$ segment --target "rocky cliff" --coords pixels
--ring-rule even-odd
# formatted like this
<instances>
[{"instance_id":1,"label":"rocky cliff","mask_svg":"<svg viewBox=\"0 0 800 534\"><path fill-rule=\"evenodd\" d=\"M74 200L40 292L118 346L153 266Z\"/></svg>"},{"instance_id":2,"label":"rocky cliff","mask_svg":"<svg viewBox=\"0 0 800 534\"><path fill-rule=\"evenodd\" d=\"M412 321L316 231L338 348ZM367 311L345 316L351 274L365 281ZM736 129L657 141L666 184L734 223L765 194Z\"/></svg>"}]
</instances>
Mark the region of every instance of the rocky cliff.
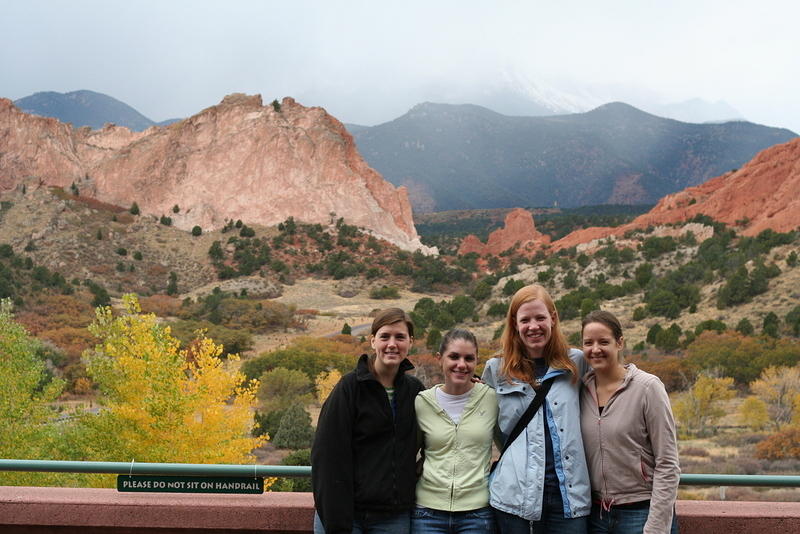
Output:
<instances>
[{"instance_id":1,"label":"rocky cliff","mask_svg":"<svg viewBox=\"0 0 800 534\"><path fill-rule=\"evenodd\" d=\"M40 186L78 187L81 194L126 207L136 202L144 214L169 215L177 228L189 229L196 225L208 230L224 226L226 219L240 219L250 224L275 225L290 216L305 222L326 224L339 217L405 249L433 252L419 242L405 188L395 188L364 162L344 126L321 108L307 108L286 97L279 106L263 106L261 97L235 94L187 119L163 128L155 127L137 133L111 124L100 130L75 129L54 119L24 114L7 99L0 99L0 190L9 190L33 176ZM174 205L180 206L178 214L171 212Z\"/></svg>"},{"instance_id":2,"label":"rocky cliff","mask_svg":"<svg viewBox=\"0 0 800 534\"><path fill-rule=\"evenodd\" d=\"M513 247L517 247L517 251L521 253L529 253L534 252L550 242L549 236L540 233L536 229L532 214L527 210L519 208L512 211L506 216L503 227L492 232L484 245L475 235L469 235L463 239L457 254L477 253L482 256L488 254L497 255Z\"/></svg>"},{"instance_id":3,"label":"rocky cliff","mask_svg":"<svg viewBox=\"0 0 800 534\"><path fill-rule=\"evenodd\" d=\"M613 228L590 228L576 231L553 243L553 250L567 248L609 236L620 237L630 230L638 229L690 220L697 215L702 214L737 228L742 235L753 236L766 229L786 232L800 227L800 137L794 140L765 149L739 169L711 179L702 184L662 198L651 211L638 217L628 224Z\"/></svg>"}]
</instances>

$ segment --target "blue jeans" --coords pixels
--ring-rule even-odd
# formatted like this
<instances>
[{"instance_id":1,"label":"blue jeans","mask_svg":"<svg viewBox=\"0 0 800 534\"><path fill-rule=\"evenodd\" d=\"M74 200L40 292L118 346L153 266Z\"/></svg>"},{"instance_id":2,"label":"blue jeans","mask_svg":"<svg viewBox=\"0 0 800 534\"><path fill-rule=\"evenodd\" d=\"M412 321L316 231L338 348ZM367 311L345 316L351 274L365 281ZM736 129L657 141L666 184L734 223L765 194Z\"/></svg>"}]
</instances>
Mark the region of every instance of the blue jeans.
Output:
<instances>
[{"instance_id":1,"label":"blue jeans","mask_svg":"<svg viewBox=\"0 0 800 534\"><path fill-rule=\"evenodd\" d=\"M589 522L589 534L642 534L646 522L649 514L649 507L633 509L629 509L614 507L609 511L603 511L599 505L593 504ZM677 514L673 513L673 519L670 531L670 534L678 534Z\"/></svg>"},{"instance_id":2,"label":"blue jeans","mask_svg":"<svg viewBox=\"0 0 800 534\"><path fill-rule=\"evenodd\" d=\"M544 492L541 519L537 521L530 521L518 516L494 509L497 527L500 534L587 534L588 517L568 518L564 517L563 502L559 494L552 492Z\"/></svg>"},{"instance_id":3,"label":"blue jeans","mask_svg":"<svg viewBox=\"0 0 800 534\"><path fill-rule=\"evenodd\" d=\"M486 507L469 511L449 512L417 506L411 513L411 528L412 534L493 534L495 530L494 514L490 507Z\"/></svg>"},{"instance_id":4,"label":"blue jeans","mask_svg":"<svg viewBox=\"0 0 800 534\"><path fill-rule=\"evenodd\" d=\"M397 515L373 514L368 512L362 514L362 518L354 519L353 524L352 534L410 534L410 515L408 511ZM325 530L317 513L315 511L313 530L314 534L325 534Z\"/></svg>"}]
</instances>

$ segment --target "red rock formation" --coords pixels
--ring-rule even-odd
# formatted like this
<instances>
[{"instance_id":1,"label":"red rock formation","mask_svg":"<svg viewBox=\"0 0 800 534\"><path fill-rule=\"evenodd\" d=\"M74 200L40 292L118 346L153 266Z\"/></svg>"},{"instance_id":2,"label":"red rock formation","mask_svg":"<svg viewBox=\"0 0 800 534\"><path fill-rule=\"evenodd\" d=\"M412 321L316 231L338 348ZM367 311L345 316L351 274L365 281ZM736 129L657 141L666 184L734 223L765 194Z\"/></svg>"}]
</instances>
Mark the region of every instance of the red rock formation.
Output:
<instances>
[{"instance_id":1,"label":"red rock formation","mask_svg":"<svg viewBox=\"0 0 800 534\"><path fill-rule=\"evenodd\" d=\"M466 254L474 251L480 255L492 254L496 255L518 245L518 251L527 253L535 251L550 242L550 238L536 230L532 213L520 207L508 213L505 219L503 228L493 231L489 236L485 245L475 235L469 235L464 238L458 250L458 254Z\"/></svg>"},{"instance_id":2,"label":"red rock formation","mask_svg":"<svg viewBox=\"0 0 800 534\"><path fill-rule=\"evenodd\" d=\"M649 212L638 217L629 224L613 228L589 228L576 231L553 243L552 250L559 250L611 236L621 237L630 230L687 221L699 214L703 214L728 225L737 226L741 234L750 236L755 235L768 228L782 233L800 227L800 137L791 141L768 148L758 154L740 169L712 179L702 184L665 197Z\"/></svg>"},{"instance_id":3,"label":"red rock formation","mask_svg":"<svg viewBox=\"0 0 800 534\"><path fill-rule=\"evenodd\" d=\"M24 177L37 176L40 184L68 187L74 182L82 193L106 202L129 207L135 200L144 214L169 214L175 226L188 230L197 224L206 230L222 227L227 219L241 219L250 224L275 225L290 216L304 222L329 224L332 212L352 225L360 226L406 250L434 251L421 245L413 221L406 188L395 188L364 162L345 127L321 108L306 108L285 97L278 111L271 106L262 106L261 97L235 94L191 117L166 127L154 127L139 133L111 125L101 130L75 129L54 119L23 114L8 99L0 99L0 191L14 188ZM170 210L176 204L181 208L177 215Z\"/></svg>"}]
</instances>

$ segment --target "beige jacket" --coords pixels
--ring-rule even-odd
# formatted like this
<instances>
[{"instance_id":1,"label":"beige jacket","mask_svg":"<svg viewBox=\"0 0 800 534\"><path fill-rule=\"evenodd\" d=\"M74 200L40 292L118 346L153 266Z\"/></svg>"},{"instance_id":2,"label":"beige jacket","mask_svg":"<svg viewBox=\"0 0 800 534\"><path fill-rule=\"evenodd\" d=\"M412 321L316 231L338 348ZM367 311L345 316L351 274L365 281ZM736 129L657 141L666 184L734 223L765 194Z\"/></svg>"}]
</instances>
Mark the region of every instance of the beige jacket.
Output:
<instances>
[{"instance_id":1,"label":"beige jacket","mask_svg":"<svg viewBox=\"0 0 800 534\"><path fill-rule=\"evenodd\" d=\"M627 372L621 387L610 397L600 416L597 402L594 371L587 373L583 380L585 386L581 393L581 430L591 478L593 500L601 502L605 507L651 499L650 510L643 534L667 534L670 528L680 475L675 424L668 397L663 384L657 377L639 369L633 364L626 364Z\"/></svg>"}]
</instances>

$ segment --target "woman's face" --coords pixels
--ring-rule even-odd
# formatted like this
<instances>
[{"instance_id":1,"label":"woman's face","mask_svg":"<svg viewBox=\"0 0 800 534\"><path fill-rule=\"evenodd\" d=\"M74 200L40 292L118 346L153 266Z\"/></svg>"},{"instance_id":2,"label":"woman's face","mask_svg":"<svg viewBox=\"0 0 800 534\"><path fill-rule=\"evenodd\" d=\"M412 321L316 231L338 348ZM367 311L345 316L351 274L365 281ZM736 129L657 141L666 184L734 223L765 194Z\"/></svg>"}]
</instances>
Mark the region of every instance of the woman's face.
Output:
<instances>
[{"instance_id":1,"label":"woman's face","mask_svg":"<svg viewBox=\"0 0 800 534\"><path fill-rule=\"evenodd\" d=\"M457 394L465 392L473 387L472 379L478 360L476 347L472 342L462 339L457 338L449 342L443 354L438 355L443 373L445 383L446 391L451 394Z\"/></svg>"},{"instance_id":2,"label":"woman's face","mask_svg":"<svg viewBox=\"0 0 800 534\"><path fill-rule=\"evenodd\" d=\"M543 352L545 347L550 340L555 321L543 301L536 299L522 304L519 308L516 314L516 329L519 336L526 349L528 356L535 358L543 357Z\"/></svg>"},{"instance_id":3,"label":"woman's face","mask_svg":"<svg viewBox=\"0 0 800 534\"><path fill-rule=\"evenodd\" d=\"M601 372L611 370L618 366L622 365L619 356L624 344L623 338L615 339L611 329L607 326L598 322L588 323L583 329L582 336L582 344L584 356L588 364L597 372Z\"/></svg>"},{"instance_id":4,"label":"woman's face","mask_svg":"<svg viewBox=\"0 0 800 534\"><path fill-rule=\"evenodd\" d=\"M406 323L402 321L382 326L371 339L371 346L375 350L376 358L375 363L386 368L397 367L407 355L412 342Z\"/></svg>"}]
</instances>

